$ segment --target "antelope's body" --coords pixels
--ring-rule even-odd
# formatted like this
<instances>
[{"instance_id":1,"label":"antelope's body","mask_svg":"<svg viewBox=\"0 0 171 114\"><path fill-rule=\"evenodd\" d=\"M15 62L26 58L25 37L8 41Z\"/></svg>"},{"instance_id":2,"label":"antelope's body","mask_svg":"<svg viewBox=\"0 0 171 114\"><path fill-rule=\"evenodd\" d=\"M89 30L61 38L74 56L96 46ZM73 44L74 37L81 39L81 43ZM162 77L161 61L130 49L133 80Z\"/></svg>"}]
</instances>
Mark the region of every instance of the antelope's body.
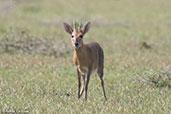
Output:
<instances>
[{"instance_id":1,"label":"antelope's body","mask_svg":"<svg viewBox=\"0 0 171 114\"><path fill-rule=\"evenodd\" d=\"M89 71L91 75L93 72L97 72L98 71L103 70L104 58L103 51L99 44L95 42L90 42L85 44L84 44L78 49L74 49L74 54L73 61L74 63L77 67L80 73L84 75L84 74L88 74Z\"/></svg>"},{"instance_id":2,"label":"antelope's body","mask_svg":"<svg viewBox=\"0 0 171 114\"><path fill-rule=\"evenodd\" d=\"M103 76L104 60L104 56L103 51L99 44L96 42L83 43L83 37L88 31L90 27L90 22L86 23L82 29L81 27L81 23L80 26L77 30L75 23L74 24L74 31L71 27L71 26L66 23L64 23L65 31L72 35L72 39L71 40L74 47L74 52L73 61L77 68L78 86L78 98L80 98L85 89L85 99L87 99L87 94L88 86L90 78L90 76L93 72L97 72L97 73L100 78L103 91L104 96L106 99L106 96L104 86ZM81 77L83 80L83 85L81 89L81 86Z\"/></svg>"}]
</instances>

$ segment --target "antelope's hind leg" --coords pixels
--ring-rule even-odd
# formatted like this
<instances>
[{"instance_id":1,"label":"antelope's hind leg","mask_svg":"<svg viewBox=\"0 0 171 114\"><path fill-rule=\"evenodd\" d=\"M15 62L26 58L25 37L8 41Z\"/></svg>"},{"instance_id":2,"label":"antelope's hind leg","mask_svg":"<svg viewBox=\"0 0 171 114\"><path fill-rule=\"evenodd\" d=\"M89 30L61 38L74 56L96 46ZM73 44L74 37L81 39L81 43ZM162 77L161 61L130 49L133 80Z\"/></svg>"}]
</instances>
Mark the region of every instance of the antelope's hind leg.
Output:
<instances>
[{"instance_id":1,"label":"antelope's hind leg","mask_svg":"<svg viewBox=\"0 0 171 114\"><path fill-rule=\"evenodd\" d=\"M97 73L100 79L103 92L103 94L106 100L107 100L107 99L104 86L103 73L103 69L100 70L99 69Z\"/></svg>"}]
</instances>

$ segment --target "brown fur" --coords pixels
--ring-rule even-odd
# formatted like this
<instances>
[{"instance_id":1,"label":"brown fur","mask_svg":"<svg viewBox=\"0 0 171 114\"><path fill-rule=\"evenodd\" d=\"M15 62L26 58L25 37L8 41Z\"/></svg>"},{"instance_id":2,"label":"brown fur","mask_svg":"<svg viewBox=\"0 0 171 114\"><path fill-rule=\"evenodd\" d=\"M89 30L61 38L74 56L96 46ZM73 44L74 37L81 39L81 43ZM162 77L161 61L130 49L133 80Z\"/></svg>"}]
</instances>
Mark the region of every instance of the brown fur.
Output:
<instances>
[{"instance_id":1,"label":"brown fur","mask_svg":"<svg viewBox=\"0 0 171 114\"><path fill-rule=\"evenodd\" d=\"M103 91L104 96L107 100L104 87L103 75L104 61L104 56L103 51L99 44L96 42L91 42L84 44L83 42L83 38L82 38L88 31L90 27L90 22L86 23L83 28L77 28L79 29L74 28L74 31L68 24L64 23L65 31L72 35L72 37L71 41L74 47L74 52L73 61L74 63L77 67L78 85L78 98L80 98L85 89L85 99L87 99L87 95L88 85L90 78L90 76L95 70L100 78ZM83 85L81 90L80 92L81 82L81 75L83 79ZM77 45L79 46L75 46L75 43L79 44Z\"/></svg>"},{"instance_id":2,"label":"brown fur","mask_svg":"<svg viewBox=\"0 0 171 114\"><path fill-rule=\"evenodd\" d=\"M103 63L104 65L103 61L104 61L103 51L99 44L95 42L89 42L91 43L82 44L82 46L78 49L74 49L74 55L73 60L74 64L80 68L81 72L85 72L81 70L85 67L88 67L88 69L92 74L92 70L93 71L99 68L103 68Z\"/></svg>"}]
</instances>

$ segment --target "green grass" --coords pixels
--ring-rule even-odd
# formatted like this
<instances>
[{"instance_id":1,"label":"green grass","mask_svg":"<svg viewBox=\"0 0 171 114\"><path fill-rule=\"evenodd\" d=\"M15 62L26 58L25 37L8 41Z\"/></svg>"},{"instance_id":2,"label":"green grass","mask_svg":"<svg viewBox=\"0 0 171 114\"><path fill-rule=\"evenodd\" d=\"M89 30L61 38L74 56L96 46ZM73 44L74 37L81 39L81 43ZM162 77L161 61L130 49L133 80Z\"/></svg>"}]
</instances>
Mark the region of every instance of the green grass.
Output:
<instances>
[{"instance_id":1,"label":"green grass","mask_svg":"<svg viewBox=\"0 0 171 114\"><path fill-rule=\"evenodd\" d=\"M65 43L68 44L64 49L64 51L71 50L71 52L66 55L55 58L50 56L45 56L37 54L32 54L16 52L10 53L0 53L0 111L11 110L29 110L30 113L38 113L42 114L51 113L103 113L117 113L121 114L125 113L130 114L134 113L137 114L171 114L171 87L160 87L139 81L139 75L143 75L147 72L152 75L163 68L171 65L171 30L170 25L171 13L170 0L157 0L145 0L141 1L137 0L117 0L99 1L100 0L89 1L72 0L69 2L66 0L39 0L35 1L23 0L25 1L17 0L12 2L0 0L0 40L12 29L10 34L17 37L20 36L18 32L24 31L31 36L44 39L44 38ZM90 20L92 23L91 29L84 39L85 42L90 41L98 41L103 48L105 56L105 64L104 75L105 87L108 100L105 102L102 92L100 81L97 75L92 75L90 81L88 93L88 98L87 103L84 99L84 95L79 101L77 98L77 80L75 68L72 62L72 47L70 40L70 36L64 31L63 25L63 21L71 23L73 19L86 21ZM150 49L143 47L143 42L147 42L151 47ZM60 43L56 44L60 47Z\"/></svg>"}]
</instances>

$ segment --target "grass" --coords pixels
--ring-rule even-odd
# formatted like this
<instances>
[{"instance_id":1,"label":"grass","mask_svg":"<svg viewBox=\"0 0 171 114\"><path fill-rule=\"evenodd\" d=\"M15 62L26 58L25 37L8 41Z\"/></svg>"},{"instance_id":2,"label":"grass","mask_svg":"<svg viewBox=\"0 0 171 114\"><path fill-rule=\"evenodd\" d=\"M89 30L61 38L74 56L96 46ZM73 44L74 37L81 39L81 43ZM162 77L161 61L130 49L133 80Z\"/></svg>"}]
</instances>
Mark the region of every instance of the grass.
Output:
<instances>
[{"instance_id":1,"label":"grass","mask_svg":"<svg viewBox=\"0 0 171 114\"><path fill-rule=\"evenodd\" d=\"M111 113L119 113L154 114L171 113L171 90L170 86L157 86L142 82L139 76L150 77L154 76L156 72L171 65L171 51L170 12L170 1L168 0L163 1L147 0L141 1L137 0L129 1L130 0L119 1L109 0L108 2L104 1L84 1L72 0L69 2L65 0L42 0L32 1L27 0L21 1L22 0L6 1L0 0L0 44L2 43L2 39L10 35L17 39L22 39L26 38L21 35L23 31L29 35L33 41L48 39L49 42L56 44L59 49L64 43L68 45L61 49L65 52L69 50L71 52L56 57L42 54L21 52L13 49L7 53L1 47L0 52L0 108L1 112L12 110L25 110L31 113ZM88 93L88 99L86 103L83 96L79 101L77 98L77 80L75 68L72 62L72 46L70 40L70 36L65 33L63 26L63 21L71 23L73 19L86 21L90 20L92 23L91 29L84 39L85 42L90 41L96 41L100 43L104 50L105 56L105 62L104 77L106 92L108 98L105 102L99 80L97 75L92 75L90 81ZM16 43L13 39L10 43ZM169 78L165 82L170 83ZM48 49L46 53L50 53Z\"/></svg>"}]
</instances>

